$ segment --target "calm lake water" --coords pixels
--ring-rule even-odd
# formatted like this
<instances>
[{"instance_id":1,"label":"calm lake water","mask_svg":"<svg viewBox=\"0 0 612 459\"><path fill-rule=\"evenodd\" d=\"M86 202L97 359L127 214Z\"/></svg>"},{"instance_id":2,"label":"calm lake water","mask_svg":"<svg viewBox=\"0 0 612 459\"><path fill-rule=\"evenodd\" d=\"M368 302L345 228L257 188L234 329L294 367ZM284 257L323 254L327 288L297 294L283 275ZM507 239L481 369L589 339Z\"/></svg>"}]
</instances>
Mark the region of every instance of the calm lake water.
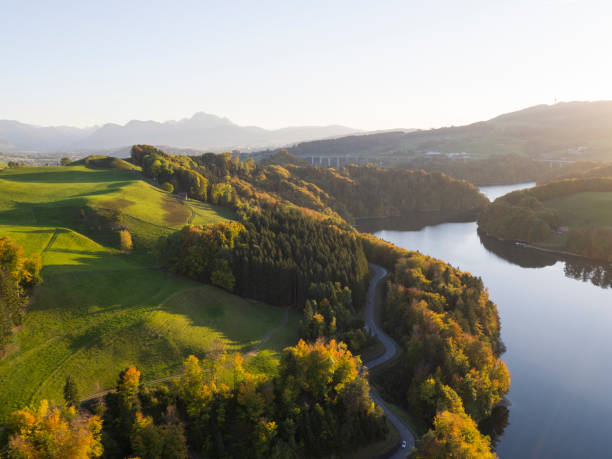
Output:
<instances>
[{"instance_id":1,"label":"calm lake water","mask_svg":"<svg viewBox=\"0 0 612 459\"><path fill-rule=\"evenodd\" d=\"M405 248L431 255L482 278L493 301L497 304L501 319L502 337L508 351L502 356L512 375L512 387L509 393L509 423L497 441L497 451L501 458L548 457L572 457L581 458L612 457L610 439L612 432L612 265L598 264L579 259L564 259L551 254L503 243L478 235L476 222L439 224L412 231L382 230L374 232L378 237ZM499 187L484 187L480 190L491 199L532 184Z\"/></svg>"}]
</instances>

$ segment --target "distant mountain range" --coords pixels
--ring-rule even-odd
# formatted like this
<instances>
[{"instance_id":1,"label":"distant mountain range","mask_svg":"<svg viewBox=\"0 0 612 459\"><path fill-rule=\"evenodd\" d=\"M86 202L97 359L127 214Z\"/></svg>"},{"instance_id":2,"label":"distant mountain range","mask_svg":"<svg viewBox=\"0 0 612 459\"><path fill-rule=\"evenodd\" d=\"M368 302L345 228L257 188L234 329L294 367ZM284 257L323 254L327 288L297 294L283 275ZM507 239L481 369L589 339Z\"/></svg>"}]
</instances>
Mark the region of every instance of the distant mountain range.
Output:
<instances>
[{"instance_id":1,"label":"distant mountain range","mask_svg":"<svg viewBox=\"0 0 612 459\"><path fill-rule=\"evenodd\" d=\"M289 149L293 155L305 157L320 156L342 156L346 155L385 158L388 165L419 156L454 153L456 157L484 157L501 154L518 154L540 159L555 158L612 160L612 101L568 102L551 105L539 105L499 116L490 120L463 126L405 132L369 133L332 139L303 142Z\"/></svg>"},{"instance_id":2,"label":"distant mountain range","mask_svg":"<svg viewBox=\"0 0 612 459\"><path fill-rule=\"evenodd\" d=\"M455 153L454 157L485 157L501 154L516 154L537 158L554 158L612 160L612 101L593 102L568 102L551 105L539 105L464 126L424 130L401 129L389 131L365 132L339 125L290 127L274 130L269 130L253 126L239 126L227 119L201 112L183 120L162 122L148 121L131 121L124 125L110 124L82 129L64 126L52 127L33 126L14 121L0 121L0 152L49 153L59 152L80 155L97 152L124 155L132 144L143 143L155 145L177 153L217 152L238 149L245 152L288 147L293 155L305 157L318 156L356 156L386 158L384 164L396 164L420 156Z\"/></svg>"},{"instance_id":3,"label":"distant mountain range","mask_svg":"<svg viewBox=\"0 0 612 459\"><path fill-rule=\"evenodd\" d=\"M356 129L338 125L324 126L301 126L270 130L254 126L238 126L228 119L201 112L190 118L180 120L163 122L133 120L124 125L112 124L86 128L79 128L62 126L52 127L41 127L10 120L0 120L0 151L9 152L37 152L44 153L55 152L106 151L119 149L140 143L210 151L225 151L233 149L251 150L289 145L304 141L342 136L358 132Z\"/></svg>"}]
</instances>

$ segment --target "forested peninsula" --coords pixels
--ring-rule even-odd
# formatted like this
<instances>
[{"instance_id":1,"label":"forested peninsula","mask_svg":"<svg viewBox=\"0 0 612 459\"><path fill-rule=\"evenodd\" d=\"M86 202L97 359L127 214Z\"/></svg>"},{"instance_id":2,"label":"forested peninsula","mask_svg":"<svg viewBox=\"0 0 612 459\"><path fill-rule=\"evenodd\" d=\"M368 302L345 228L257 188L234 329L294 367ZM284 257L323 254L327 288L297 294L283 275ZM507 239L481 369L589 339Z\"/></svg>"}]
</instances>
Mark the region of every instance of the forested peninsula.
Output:
<instances>
[{"instance_id":1,"label":"forested peninsula","mask_svg":"<svg viewBox=\"0 0 612 459\"><path fill-rule=\"evenodd\" d=\"M610 204L612 200L612 177L590 177L560 180L526 190L515 191L499 198L482 213L478 220L479 229L488 235L501 239L530 243L546 249L568 252L587 257L612 261L612 216Z\"/></svg>"},{"instance_id":2,"label":"forested peninsula","mask_svg":"<svg viewBox=\"0 0 612 459\"><path fill-rule=\"evenodd\" d=\"M383 327L400 345L403 351L395 365L376 375L375 380L390 400L405 408L424 425L430 429L417 444L416 457L442 457L457 454L460 449L468 457L489 457L489 438L479 433L476 423L488 417L510 387L510 374L500 356L506 350L500 338L500 321L496 305L491 301L481 279L459 270L444 262L419 253L404 250L365 233L362 238L367 258L387 268L390 273L386 282L383 315ZM448 447L449 438L460 433L457 439L458 451Z\"/></svg>"}]
</instances>

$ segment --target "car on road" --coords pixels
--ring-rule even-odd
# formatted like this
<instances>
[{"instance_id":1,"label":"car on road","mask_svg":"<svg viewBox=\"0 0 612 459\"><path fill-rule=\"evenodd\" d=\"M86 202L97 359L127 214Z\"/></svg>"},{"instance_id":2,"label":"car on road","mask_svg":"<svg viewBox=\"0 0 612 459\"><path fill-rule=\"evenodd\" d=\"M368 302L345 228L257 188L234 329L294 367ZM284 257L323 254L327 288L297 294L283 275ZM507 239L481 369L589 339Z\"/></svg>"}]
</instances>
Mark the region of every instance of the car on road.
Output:
<instances>
[{"instance_id":1,"label":"car on road","mask_svg":"<svg viewBox=\"0 0 612 459\"><path fill-rule=\"evenodd\" d=\"M407 442L404 440L401 445L402 449L405 449L407 446Z\"/></svg>"}]
</instances>

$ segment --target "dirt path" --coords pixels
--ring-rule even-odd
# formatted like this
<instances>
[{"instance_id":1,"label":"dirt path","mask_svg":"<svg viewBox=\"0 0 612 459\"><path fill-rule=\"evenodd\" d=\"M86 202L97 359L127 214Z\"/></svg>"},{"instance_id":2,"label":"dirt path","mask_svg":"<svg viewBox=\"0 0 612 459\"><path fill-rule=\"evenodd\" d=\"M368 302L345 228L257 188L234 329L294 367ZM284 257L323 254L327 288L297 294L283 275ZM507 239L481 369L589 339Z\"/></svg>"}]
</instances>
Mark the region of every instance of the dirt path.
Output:
<instances>
[{"instance_id":1,"label":"dirt path","mask_svg":"<svg viewBox=\"0 0 612 459\"><path fill-rule=\"evenodd\" d=\"M288 321L289 311L289 306L285 307L283 319L280 325L269 331L252 350L247 353L246 352L246 356L250 356L255 355L259 351L262 346L266 342L275 334L287 325Z\"/></svg>"}]
</instances>

